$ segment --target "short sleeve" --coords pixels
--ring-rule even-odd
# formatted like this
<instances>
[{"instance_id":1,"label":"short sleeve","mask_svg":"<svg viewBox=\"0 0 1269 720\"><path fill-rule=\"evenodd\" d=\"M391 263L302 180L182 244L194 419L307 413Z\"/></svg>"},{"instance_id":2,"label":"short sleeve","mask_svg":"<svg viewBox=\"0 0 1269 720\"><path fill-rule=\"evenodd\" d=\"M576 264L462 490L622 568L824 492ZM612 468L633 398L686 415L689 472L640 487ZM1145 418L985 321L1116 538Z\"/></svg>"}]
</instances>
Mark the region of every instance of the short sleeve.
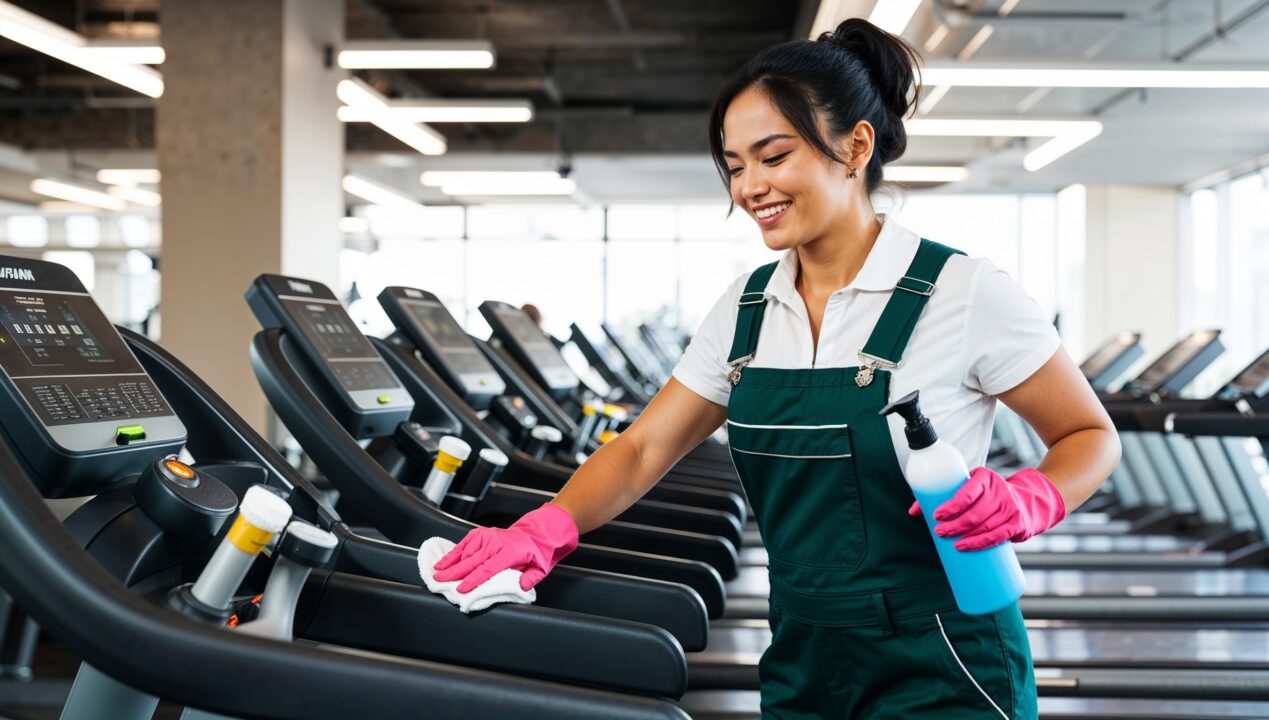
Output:
<instances>
[{"instance_id":1,"label":"short sleeve","mask_svg":"<svg viewBox=\"0 0 1269 720\"><path fill-rule=\"evenodd\" d=\"M748 275L738 278L718 300L701 324L673 372L673 377L690 390L713 403L724 406L728 405L731 386L727 379L730 369L727 362L736 323L740 291Z\"/></svg>"},{"instance_id":2,"label":"short sleeve","mask_svg":"<svg viewBox=\"0 0 1269 720\"><path fill-rule=\"evenodd\" d=\"M974 275L966 321L965 338L966 359L965 384L988 395L997 395L1015 387L1031 376L1050 359L1060 346L1060 338L1051 320L1034 299L1007 273L988 261L982 260Z\"/></svg>"}]
</instances>

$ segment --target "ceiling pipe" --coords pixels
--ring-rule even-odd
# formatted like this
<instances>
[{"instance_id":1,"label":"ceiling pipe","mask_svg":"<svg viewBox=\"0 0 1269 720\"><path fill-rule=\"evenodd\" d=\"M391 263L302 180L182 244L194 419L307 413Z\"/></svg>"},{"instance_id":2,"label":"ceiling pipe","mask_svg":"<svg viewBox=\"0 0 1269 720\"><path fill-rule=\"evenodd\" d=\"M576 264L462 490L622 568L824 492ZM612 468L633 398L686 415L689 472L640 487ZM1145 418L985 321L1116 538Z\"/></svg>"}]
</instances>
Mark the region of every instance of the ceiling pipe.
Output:
<instances>
[{"instance_id":1,"label":"ceiling pipe","mask_svg":"<svg viewBox=\"0 0 1269 720\"><path fill-rule=\"evenodd\" d=\"M1137 19L1137 16L1120 12L1014 12L1004 16L998 14L995 10L985 11L972 11L945 0L930 0L930 4L939 19L950 27L957 28L980 24L1027 24L1060 22L1122 22Z\"/></svg>"},{"instance_id":2,"label":"ceiling pipe","mask_svg":"<svg viewBox=\"0 0 1269 720\"><path fill-rule=\"evenodd\" d=\"M1269 8L1269 0L1264 0L1248 8L1227 23L1218 24L1212 32L1194 42L1173 56L1172 59L1178 62L1183 62L1213 43L1227 38L1229 34L1262 12Z\"/></svg>"}]
</instances>

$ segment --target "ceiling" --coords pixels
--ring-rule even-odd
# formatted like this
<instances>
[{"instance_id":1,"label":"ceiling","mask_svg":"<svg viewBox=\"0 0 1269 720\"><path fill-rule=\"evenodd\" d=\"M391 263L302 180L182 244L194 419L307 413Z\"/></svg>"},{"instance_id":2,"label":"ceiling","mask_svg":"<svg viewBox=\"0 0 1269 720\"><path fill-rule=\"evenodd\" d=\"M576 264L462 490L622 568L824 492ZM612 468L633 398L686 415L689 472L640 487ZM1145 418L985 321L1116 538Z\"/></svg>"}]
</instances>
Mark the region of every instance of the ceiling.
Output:
<instances>
[{"instance_id":1,"label":"ceiling","mask_svg":"<svg viewBox=\"0 0 1269 720\"><path fill-rule=\"evenodd\" d=\"M529 98L537 109L534 122L522 125L444 125L450 154L426 159L370 125L355 123L346 127L350 167L432 201L416 180L419 169L553 168L568 156L581 192L588 199L721 198L720 186L705 152L705 113L714 93L741 63L768 45L807 36L820 3L813 0L346 0L348 39L487 37L498 51L493 71L369 71L361 76L392 97ZM1099 119L1103 134L1036 173L1024 170L1020 159L1042 139L913 137L901 164L966 165L970 179L935 189L940 192L1047 192L1078 182L1179 186L1269 152L1269 90L1006 89L957 87L949 91L928 117L990 116ZM994 30L973 56L973 62L1061 61L1174 63L1190 67L1226 63L1269 69L1269 0L1022 0L1001 18L1002 0L924 0L904 34L931 61L954 61L986 23ZM154 101L17 45L0 40L0 140L36 159L41 171L75 173L103 161L153 162ZM17 0L16 4L91 37L161 36L159 0ZM875 0L838 0L839 15L868 15ZM959 22L933 50L923 49L931 34L945 21ZM0 198L23 200L20 183L0 179Z\"/></svg>"}]
</instances>

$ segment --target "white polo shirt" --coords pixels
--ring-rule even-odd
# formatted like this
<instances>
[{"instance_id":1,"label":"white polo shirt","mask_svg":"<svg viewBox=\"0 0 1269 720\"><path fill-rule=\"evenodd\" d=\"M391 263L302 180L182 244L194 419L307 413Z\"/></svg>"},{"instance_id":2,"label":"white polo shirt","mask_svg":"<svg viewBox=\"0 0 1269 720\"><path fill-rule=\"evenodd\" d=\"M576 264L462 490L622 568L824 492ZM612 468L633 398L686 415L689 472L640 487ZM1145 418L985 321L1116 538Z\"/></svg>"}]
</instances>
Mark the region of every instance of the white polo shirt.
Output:
<instances>
[{"instance_id":1,"label":"white polo shirt","mask_svg":"<svg viewBox=\"0 0 1269 720\"><path fill-rule=\"evenodd\" d=\"M958 449L971 467L984 464L989 447L997 394L1013 388L1036 372L1061 346L1056 330L1040 306L1005 272L986 259L954 255L947 262L937 280L937 289L926 304L903 355L902 365L892 373L891 401L919 389L922 409L941 438ZM815 368L854 367L899 278L903 276L918 250L918 235L882 216L883 224L876 242L854 282L830 295L822 321L818 353L814 351L806 307L794 284L799 263L796 251L786 251L766 288L767 303L756 355L749 367L800 369ZM731 284L702 323L673 374L680 383L706 399L726 407L730 392L728 360L737 319L738 300L749 277L746 273ZM907 447L901 417L889 417L891 433L901 466L907 461Z\"/></svg>"}]
</instances>

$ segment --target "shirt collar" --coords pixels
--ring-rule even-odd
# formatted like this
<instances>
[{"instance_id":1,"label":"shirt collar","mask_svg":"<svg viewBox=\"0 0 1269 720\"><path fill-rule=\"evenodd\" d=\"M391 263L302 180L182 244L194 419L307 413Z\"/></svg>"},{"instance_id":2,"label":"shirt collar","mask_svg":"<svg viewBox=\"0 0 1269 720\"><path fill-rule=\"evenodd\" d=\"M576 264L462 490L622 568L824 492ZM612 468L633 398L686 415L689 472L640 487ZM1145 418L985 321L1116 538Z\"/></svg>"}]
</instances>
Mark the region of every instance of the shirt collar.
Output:
<instances>
[{"instance_id":1,"label":"shirt collar","mask_svg":"<svg viewBox=\"0 0 1269 720\"><path fill-rule=\"evenodd\" d=\"M915 257L919 244L919 236L886 215L881 215L882 227L874 246L855 279L843 289L879 292L892 290L906 271ZM784 253L766 288L766 295L795 307L802 303L794 286L799 266L796 249L790 249Z\"/></svg>"}]
</instances>

